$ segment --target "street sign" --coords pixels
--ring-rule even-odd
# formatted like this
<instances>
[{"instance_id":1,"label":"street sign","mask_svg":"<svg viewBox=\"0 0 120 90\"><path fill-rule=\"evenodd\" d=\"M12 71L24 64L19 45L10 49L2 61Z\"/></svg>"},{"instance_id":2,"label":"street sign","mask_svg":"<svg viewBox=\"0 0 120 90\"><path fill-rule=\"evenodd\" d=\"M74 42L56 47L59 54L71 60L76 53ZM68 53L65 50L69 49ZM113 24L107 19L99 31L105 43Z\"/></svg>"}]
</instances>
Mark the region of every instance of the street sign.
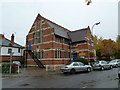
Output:
<instances>
[{"instance_id":1,"label":"street sign","mask_svg":"<svg viewBox=\"0 0 120 90\"><path fill-rule=\"evenodd\" d=\"M85 56L87 54L83 53L79 53L79 56Z\"/></svg>"}]
</instances>

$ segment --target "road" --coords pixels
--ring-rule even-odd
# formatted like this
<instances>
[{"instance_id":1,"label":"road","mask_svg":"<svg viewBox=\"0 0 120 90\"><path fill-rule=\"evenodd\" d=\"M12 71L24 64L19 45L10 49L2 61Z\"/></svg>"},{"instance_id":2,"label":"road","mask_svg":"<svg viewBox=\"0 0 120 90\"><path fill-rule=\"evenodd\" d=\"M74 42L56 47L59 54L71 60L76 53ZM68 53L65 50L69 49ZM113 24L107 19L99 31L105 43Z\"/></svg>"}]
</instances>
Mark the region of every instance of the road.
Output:
<instances>
[{"instance_id":1,"label":"road","mask_svg":"<svg viewBox=\"0 0 120 90\"><path fill-rule=\"evenodd\" d=\"M63 73L59 71L53 72L47 72L44 70L36 68L30 68L26 69L23 69L21 74L17 75L5 76L3 74L2 83L3 88L118 88L118 83L119 81L117 77L118 69L119 68L114 68L110 70L100 71L93 71L89 73L85 72L78 73L74 74L63 74Z\"/></svg>"}]
</instances>

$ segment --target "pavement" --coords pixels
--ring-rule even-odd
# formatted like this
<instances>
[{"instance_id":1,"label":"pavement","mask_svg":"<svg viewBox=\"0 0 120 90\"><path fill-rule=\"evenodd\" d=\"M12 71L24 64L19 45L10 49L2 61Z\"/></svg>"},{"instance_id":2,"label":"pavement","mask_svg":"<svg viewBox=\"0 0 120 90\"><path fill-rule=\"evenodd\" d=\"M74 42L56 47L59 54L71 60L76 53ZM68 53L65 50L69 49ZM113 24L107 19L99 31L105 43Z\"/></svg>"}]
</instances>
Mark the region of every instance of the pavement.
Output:
<instances>
[{"instance_id":1,"label":"pavement","mask_svg":"<svg viewBox=\"0 0 120 90\"><path fill-rule=\"evenodd\" d=\"M3 74L2 77L2 87L5 88L116 88L120 87L120 82L117 75L118 73L118 68L114 68L110 70L100 71L93 71L89 73L85 72L82 72L74 74L64 74L60 71L50 71L46 72L45 69L40 69L36 67L30 68L22 68L20 74L14 74L8 75L10 74Z\"/></svg>"}]
</instances>

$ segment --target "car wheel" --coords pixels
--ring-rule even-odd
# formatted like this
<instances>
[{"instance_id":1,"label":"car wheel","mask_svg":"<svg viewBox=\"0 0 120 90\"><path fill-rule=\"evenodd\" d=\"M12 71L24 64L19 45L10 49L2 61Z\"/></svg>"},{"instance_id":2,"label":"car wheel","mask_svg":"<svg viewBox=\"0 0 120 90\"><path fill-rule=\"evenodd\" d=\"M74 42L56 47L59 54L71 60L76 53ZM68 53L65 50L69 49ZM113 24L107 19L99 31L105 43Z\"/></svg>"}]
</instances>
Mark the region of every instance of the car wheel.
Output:
<instances>
[{"instance_id":1,"label":"car wheel","mask_svg":"<svg viewBox=\"0 0 120 90\"><path fill-rule=\"evenodd\" d=\"M116 63L115 67L117 68L118 66Z\"/></svg>"},{"instance_id":2,"label":"car wheel","mask_svg":"<svg viewBox=\"0 0 120 90\"><path fill-rule=\"evenodd\" d=\"M101 67L102 72L104 69L104 67Z\"/></svg>"},{"instance_id":3,"label":"car wheel","mask_svg":"<svg viewBox=\"0 0 120 90\"><path fill-rule=\"evenodd\" d=\"M91 72L91 68L87 68L87 72Z\"/></svg>"},{"instance_id":4,"label":"car wheel","mask_svg":"<svg viewBox=\"0 0 120 90\"><path fill-rule=\"evenodd\" d=\"M73 74L76 72L75 69L71 69L70 73Z\"/></svg>"},{"instance_id":5,"label":"car wheel","mask_svg":"<svg viewBox=\"0 0 120 90\"><path fill-rule=\"evenodd\" d=\"M112 66L110 66L110 69L112 69Z\"/></svg>"}]
</instances>

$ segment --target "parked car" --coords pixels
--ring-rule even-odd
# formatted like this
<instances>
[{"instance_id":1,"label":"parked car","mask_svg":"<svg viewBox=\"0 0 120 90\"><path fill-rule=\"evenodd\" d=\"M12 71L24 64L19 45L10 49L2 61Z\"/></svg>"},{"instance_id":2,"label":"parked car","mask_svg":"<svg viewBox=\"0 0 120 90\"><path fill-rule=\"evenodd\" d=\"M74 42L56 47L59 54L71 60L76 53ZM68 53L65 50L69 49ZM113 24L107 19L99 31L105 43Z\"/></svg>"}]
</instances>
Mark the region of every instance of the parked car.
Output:
<instances>
[{"instance_id":1,"label":"parked car","mask_svg":"<svg viewBox=\"0 0 120 90\"><path fill-rule=\"evenodd\" d=\"M66 73L67 72L72 73L72 74L76 72L85 71L90 72L92 68L90 65L86 65L81 62L71 62L67 64L62 66L60 67L62 68L60 68L62 72Z\"/></svg>"},{"instance_id":2,"label":"parked car","mask_svg":"<svg viewBox=\"0 0 120 90\"><path fill-rule=\"evenodd\" d=\"M108 63L114 67L120 67L120 59L116 59L111 61Z\"/></svg>"},{"instance_id":3,"label":"parked car","mask_svg":"<svg viewBox=\"0 0 120 90\"><path fill-rule=\"evenodd\" d=\"M112 69L112 65L111 65L107 62L103 60L99 61L97 61L93 63L92 62L92 66L93 70L98 70L96 69L101 70L108 69Z\"/></svg>"},{"instance_id":4,"label":"parked car","mask_svg":"<svg viewBox=\"0 0 120 90\"><path fill-rule=\"evenodd\" d=\"M21 64L20 61L13 61L13 63L19 65L21 68Z\"/></svg>"}]
</instances>

